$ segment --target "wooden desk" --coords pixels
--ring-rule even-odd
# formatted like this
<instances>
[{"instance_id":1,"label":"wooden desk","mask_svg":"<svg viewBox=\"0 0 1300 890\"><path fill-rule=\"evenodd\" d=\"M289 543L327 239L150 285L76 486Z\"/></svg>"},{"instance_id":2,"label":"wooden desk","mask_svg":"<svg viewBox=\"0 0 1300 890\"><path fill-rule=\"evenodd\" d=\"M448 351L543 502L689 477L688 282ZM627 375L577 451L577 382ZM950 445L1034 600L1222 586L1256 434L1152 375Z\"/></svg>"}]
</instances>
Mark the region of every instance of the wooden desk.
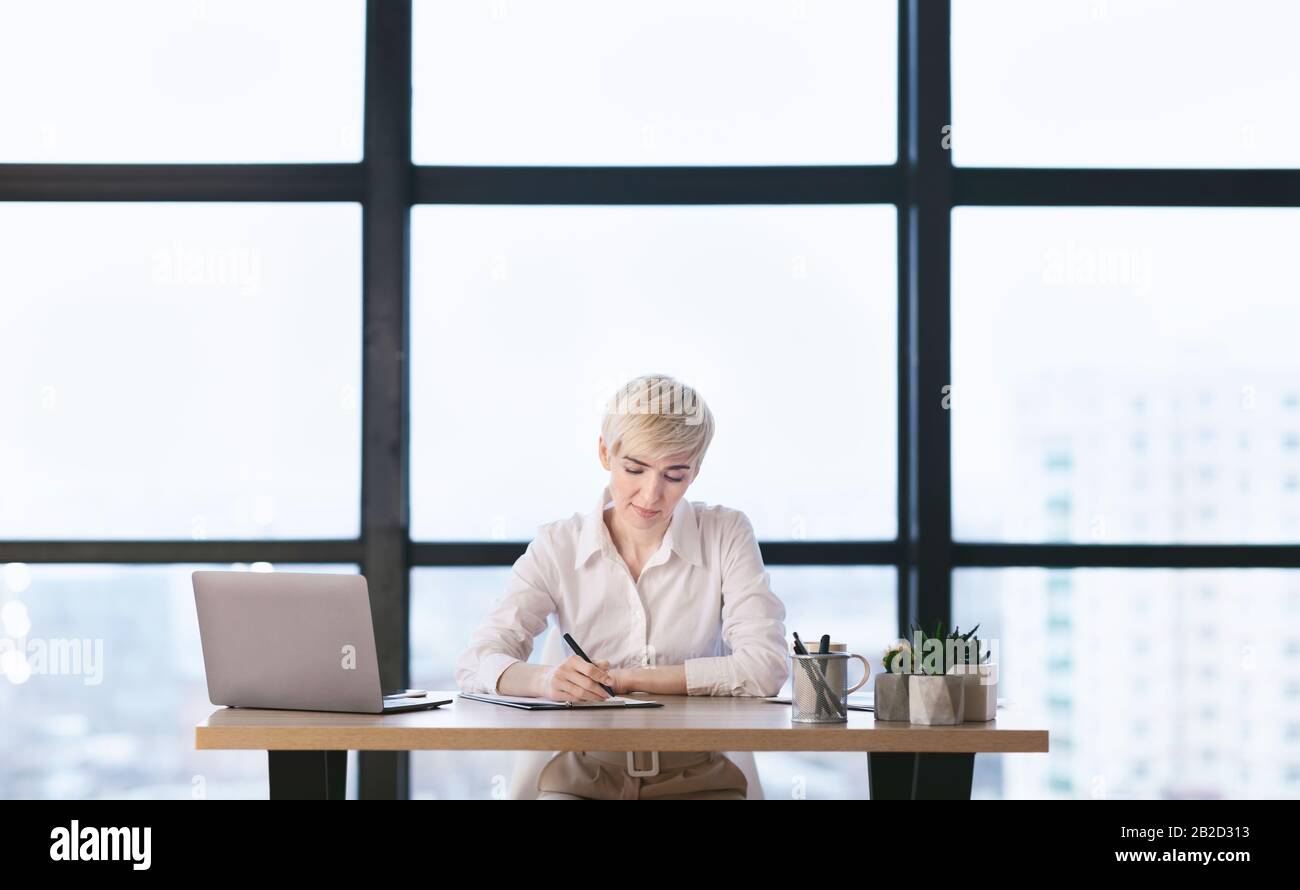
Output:
<instances>
[{"instance_id":1,"label":"wooden desk","mask_svg":"<svg viewBox=\"0 0 1300 890\"><path fill-rule=\"evenodd\" d=\"M946 726L915 726L904 723L876 722L871 712L849 711L847 724L827 725L792 723L789 706L752 698L635 694L664 703L664 708L639 709L528 711L460 698L456 691L430 691L430 696L454 701L435 710L386 715L219 708L196 728L196 749L267 749L271 798L344 799L347 750L495 750L850 751L867 753L870 791L872 799L970 799L975 753L1047 753L1048 731L1021 722L1014 708L1000 709L997 721Z\"/></svg>"}]
</instances>

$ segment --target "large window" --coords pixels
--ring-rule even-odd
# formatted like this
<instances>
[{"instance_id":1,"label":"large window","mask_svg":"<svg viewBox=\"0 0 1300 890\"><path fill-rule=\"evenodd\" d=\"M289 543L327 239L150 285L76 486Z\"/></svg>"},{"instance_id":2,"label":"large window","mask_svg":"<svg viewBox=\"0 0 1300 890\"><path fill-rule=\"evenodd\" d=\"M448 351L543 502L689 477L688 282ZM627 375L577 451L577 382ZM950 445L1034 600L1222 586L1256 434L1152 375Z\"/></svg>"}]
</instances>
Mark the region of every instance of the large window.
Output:
<instances>
[{"instance_id":1,"label":"large window","mask_svg":"<svg viewBox=\"0 0 1300 890\"><path fill-rule=\"evenodd\" d=\"M0 33L0 109L0 163L148 163L358 161L361 157L362 67L364 55L364 0L277 0L273 4L246 0L214 2L159 0L102 3L91 0L51 0L39 3L6 4Z\"/></svg>"},{"instance_id":2,"label":"large window","mask_svg":"<svg viewBox=\"0 0 1300 890\"><path fill-rule=\"evenodd\" d=\"M0 29L0 337L0 713L0 798L244 798L267 796L266 754L195 751L193 727L210 713L190 575L195 568L356 572L362 551L363 363L363 190L360 186L366 16L364 1L104 4L58 1L6 7Z\"/></svg>"},{"instance_id":3,"label":"large window","mask_svg":"<svg viewBox=\"0 0 1300 890\"><path fill-rule=\"evenodd\" d=\"M7 347L0 351L0 412L5 429L0 448L0 538L35 538L352 538L359 532L361 338L360 209L357 205L86 203L0 203L0 265L7 281L0 314Z\"/></svg>"},{"instance_id":4,"label":"large window","mask_svg":"<svg viewBox=\"0 0 1300 890\"><path fill-rule=\"evenodd\" d=\"M146 798L187 799L266 798L266 753L251 751L196 751L193 728L211 713L190 574L199 569L356 572L355 566L246 564L129 566L9 563L0 574L0 710L5 716L0 742L0 799L74 798L97 799Z\"/></svg>"},{"instance_id":5,"label":"large window","mask_svg":"<svg viewBox=\"0 0 1300 890\"><path fill-rule=\"evenodd\" d=\"M418 540L527 540L539 524L590 509L608 477L597 460L597 442L604 403L624 381L659 368L693 384L707 397L720 425L704 467L688 498L743 508L764 539L892 539L896 525L896 250L892 207L833 205L812 207L417 207L412 221L412 536Z\"/></svg>"},{"instance_id":6,"label":"large window","mask_svg":"<svg viewBox=\"0 0 1300 890\"><path fill-rule=\"evenodd\" d=\"M908 623L984 624L1004 653L1005 695L1053 730L1050 758L979 758L978 796L1266 796L1296 793L1295 641L1283 638L1258 670L1240 660L1246 626L1294 627L1300 487L1300 392L1290 336L1298 322L1287 263L1300 230L1297 122L1284 112L1300 81L1291 4L951 0L602 3L573 0L341 0L329 3L42 3L4 13L0 102L0 552L5 630L105 642L103 684L32 672L7 656L0 703L23 719L22 747L0 757L0 788L15 796L184 796L198 774L213 797L262 795L265 763L187 748L205 708L186 573L192 565L307 565L368 576L384 686L452 687L451 665L539 524L589 510L603 480L595 455L601 401L634 374L668 372L700 386L721 424L693 498L740 508L752 517L791 633L831 634L874 661ZM362 753L356 793L378 797L499 797L514 760L509 753ZM762 755L766 796L864 797L863 757ZM1280 718L1243 730L1246 754L1195 722L1247 720L1232 696L1283 702ZM1096 663L1100 652L1145 641L1159 663L1141 677Z\"/></svg>"},{"instance_id":7,"label":"large window","mask_svg":"<svg viewBox=\"0 0 1300 890\"><path fill-rule=\"evenodd\" d=\"M976 758L975 796L1086 798L1292 798L1300 796L1300 572L1270 570L1016 569L962 569L955 574L954 621L965 628L982 621L981 632L1001 640L999 694L1027 719L1050 730L1051 752L1045 757ZM1261 627L1278 628L1278 633L1260 635Z\"/></svg>"},{"instance_id":8,"label":"large window","mask_svg":"<svg viewBox=\"0 0 1300 890\"><path fill-rule=\"evenodd\" d=\"M419 164L625 165L756 164L889 164L896 158L896 3L891 0L672 0L614 4L598 0L416 0L414 22L414 159Z\"/></svg>"},{"instance_id":9,"label":"large window","mask_svg":"<svg viewBox=\"0 0 1300 890\"><path fill-rule=\"evenodd\" d=\"M1300 26L1300 8L1286 0L1237 0L1229 6L1220 0L1116 0L952 0L953 148L956 162L964 166L1007 167L1137 168L1292 167L1300 163L1300 121L1287 112L1300 89L1300 68L1295 63L1293 39Z\"/></svg>"},{"instance_id":10,"label":"large window","mask_svg":"<svg viewBox=\"0 0 1300 890\"><path fill-rule=\"evenodd\" d=\"M953 375L959 386L953 406L954 532L960 540L1180 543L1285 543L1300 539L1300 386L1293 333L1300 329L1300 304L1289 289L1292 244L1300 239L1300 210L1270 208L962 208L953 213Z\"/></svg>"},{"instance_id":11,"label":"large window","mask_svg":"<svg viewBox=\"0 0 1300 890\"><path fill-rule=\"evenodd\" d=\"M951 261L929 304L947 314L950 340L920 341L921 359L946 354L951 362L952 408L935 427L950 443L950 484L936 486L953 513L936 561L944 596L930 611L996 639L1003 699L1052 735L1047 758L976 758L976 796L1099 798L1300 797L1300 642L1296 640L1300 523L1300 393L1290 332L1298 326L1289 259L1300 225L1300 170L1300 159L1291 122L1276 115L1300 85L1300 67L1284 45L1297 22L1293 6L1277 2L982 2L952 0L950 106L933 108L952 117L952 151L935 172L949 178L950 227L936 228L933 249Z\"/></svg>"}]
</instances>

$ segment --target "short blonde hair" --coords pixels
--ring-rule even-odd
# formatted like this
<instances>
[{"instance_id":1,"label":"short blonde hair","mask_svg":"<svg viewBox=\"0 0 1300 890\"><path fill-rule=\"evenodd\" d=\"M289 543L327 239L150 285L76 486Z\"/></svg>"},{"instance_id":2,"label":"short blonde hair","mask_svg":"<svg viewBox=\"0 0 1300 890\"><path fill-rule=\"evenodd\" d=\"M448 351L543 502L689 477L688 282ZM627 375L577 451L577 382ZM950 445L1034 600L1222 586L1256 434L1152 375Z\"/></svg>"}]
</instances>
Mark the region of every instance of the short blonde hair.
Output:
<instances>
[{"instance_id":1,"label":"short blonde hair","mask_svg":"<svg viewBox=\"0 0 1300 890\"><path fill-rule=\"evenodd\" d=\"M602 424L602 436L611 457L634 455L657 461L684 452L696 472L713 438L715 423L711 411L695 389L667 375L654 374L638 377L621 387L607 403Z\"/></svg>"}]
</instances>

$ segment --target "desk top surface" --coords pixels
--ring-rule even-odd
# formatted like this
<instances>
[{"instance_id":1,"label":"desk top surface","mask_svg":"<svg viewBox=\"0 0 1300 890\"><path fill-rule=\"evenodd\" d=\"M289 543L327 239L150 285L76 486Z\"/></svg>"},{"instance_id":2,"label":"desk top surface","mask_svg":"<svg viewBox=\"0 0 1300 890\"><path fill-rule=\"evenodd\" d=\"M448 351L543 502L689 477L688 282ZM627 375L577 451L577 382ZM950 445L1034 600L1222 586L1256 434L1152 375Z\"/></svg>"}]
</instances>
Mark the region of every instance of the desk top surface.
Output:
<instances>
[{"instance_id":1,"label":"desk top surface","mask_svg":"<svg viewBox=\"0 0 1300 890\"><path fill-rule=\"evenodd\" d=\"M1048 752L1048 730L1024 720L1014 706L1001 707L995 721L944 726L927 726L875 721L872 712L849 711L846 724L792 723L789 706L756 698L634 694L626 697L662 701L661 708L572 709L532 711L461 698L456 691L429 691L429 696L453 701L436 709L387 715L230 708L217 708L196 729L196 749L336 750L569 750L955 752Z\"/></svg>"}]
</instances>

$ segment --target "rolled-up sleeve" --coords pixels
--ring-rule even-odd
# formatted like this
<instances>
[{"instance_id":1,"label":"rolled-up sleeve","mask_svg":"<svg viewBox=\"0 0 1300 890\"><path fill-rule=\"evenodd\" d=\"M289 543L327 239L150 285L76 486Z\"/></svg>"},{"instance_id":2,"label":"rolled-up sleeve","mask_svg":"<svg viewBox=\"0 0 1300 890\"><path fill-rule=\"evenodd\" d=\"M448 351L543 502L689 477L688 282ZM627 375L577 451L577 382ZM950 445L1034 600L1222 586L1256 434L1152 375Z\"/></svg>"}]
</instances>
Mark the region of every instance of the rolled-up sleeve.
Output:
<instances>
[{"instance_id":1,"label":"rolled-up sleeve","mask_svg":"<svg viewBox=\"0 0 1300 890\"><path fill-rule=\"evenodd\" d=\"M536 636L545 630L549 616L556 610L556 602L551 592L555 577L550 567L548 538L544 527L514 564L503 595L494 602L489 613L475 631L468 646L456 660L455 677L461 692L497 694L497 683L507 668L530 657Z\"/></svg>"},{"instance_id":2,"label":"rolled-up sleeve","mask_svg":"<svg viewBox=\"0 0 1300 890\"><path fill-rule=\"evenodd\" d=\"M737 510L722 545L722 640L730 653L720 656L692 658L684 661L688 695L751 696L774 696L787 680L789 668L785 650L785 606L771 589L769 573L765 569L752 524L745 514Z\"/></svg>"}]
</instances>

